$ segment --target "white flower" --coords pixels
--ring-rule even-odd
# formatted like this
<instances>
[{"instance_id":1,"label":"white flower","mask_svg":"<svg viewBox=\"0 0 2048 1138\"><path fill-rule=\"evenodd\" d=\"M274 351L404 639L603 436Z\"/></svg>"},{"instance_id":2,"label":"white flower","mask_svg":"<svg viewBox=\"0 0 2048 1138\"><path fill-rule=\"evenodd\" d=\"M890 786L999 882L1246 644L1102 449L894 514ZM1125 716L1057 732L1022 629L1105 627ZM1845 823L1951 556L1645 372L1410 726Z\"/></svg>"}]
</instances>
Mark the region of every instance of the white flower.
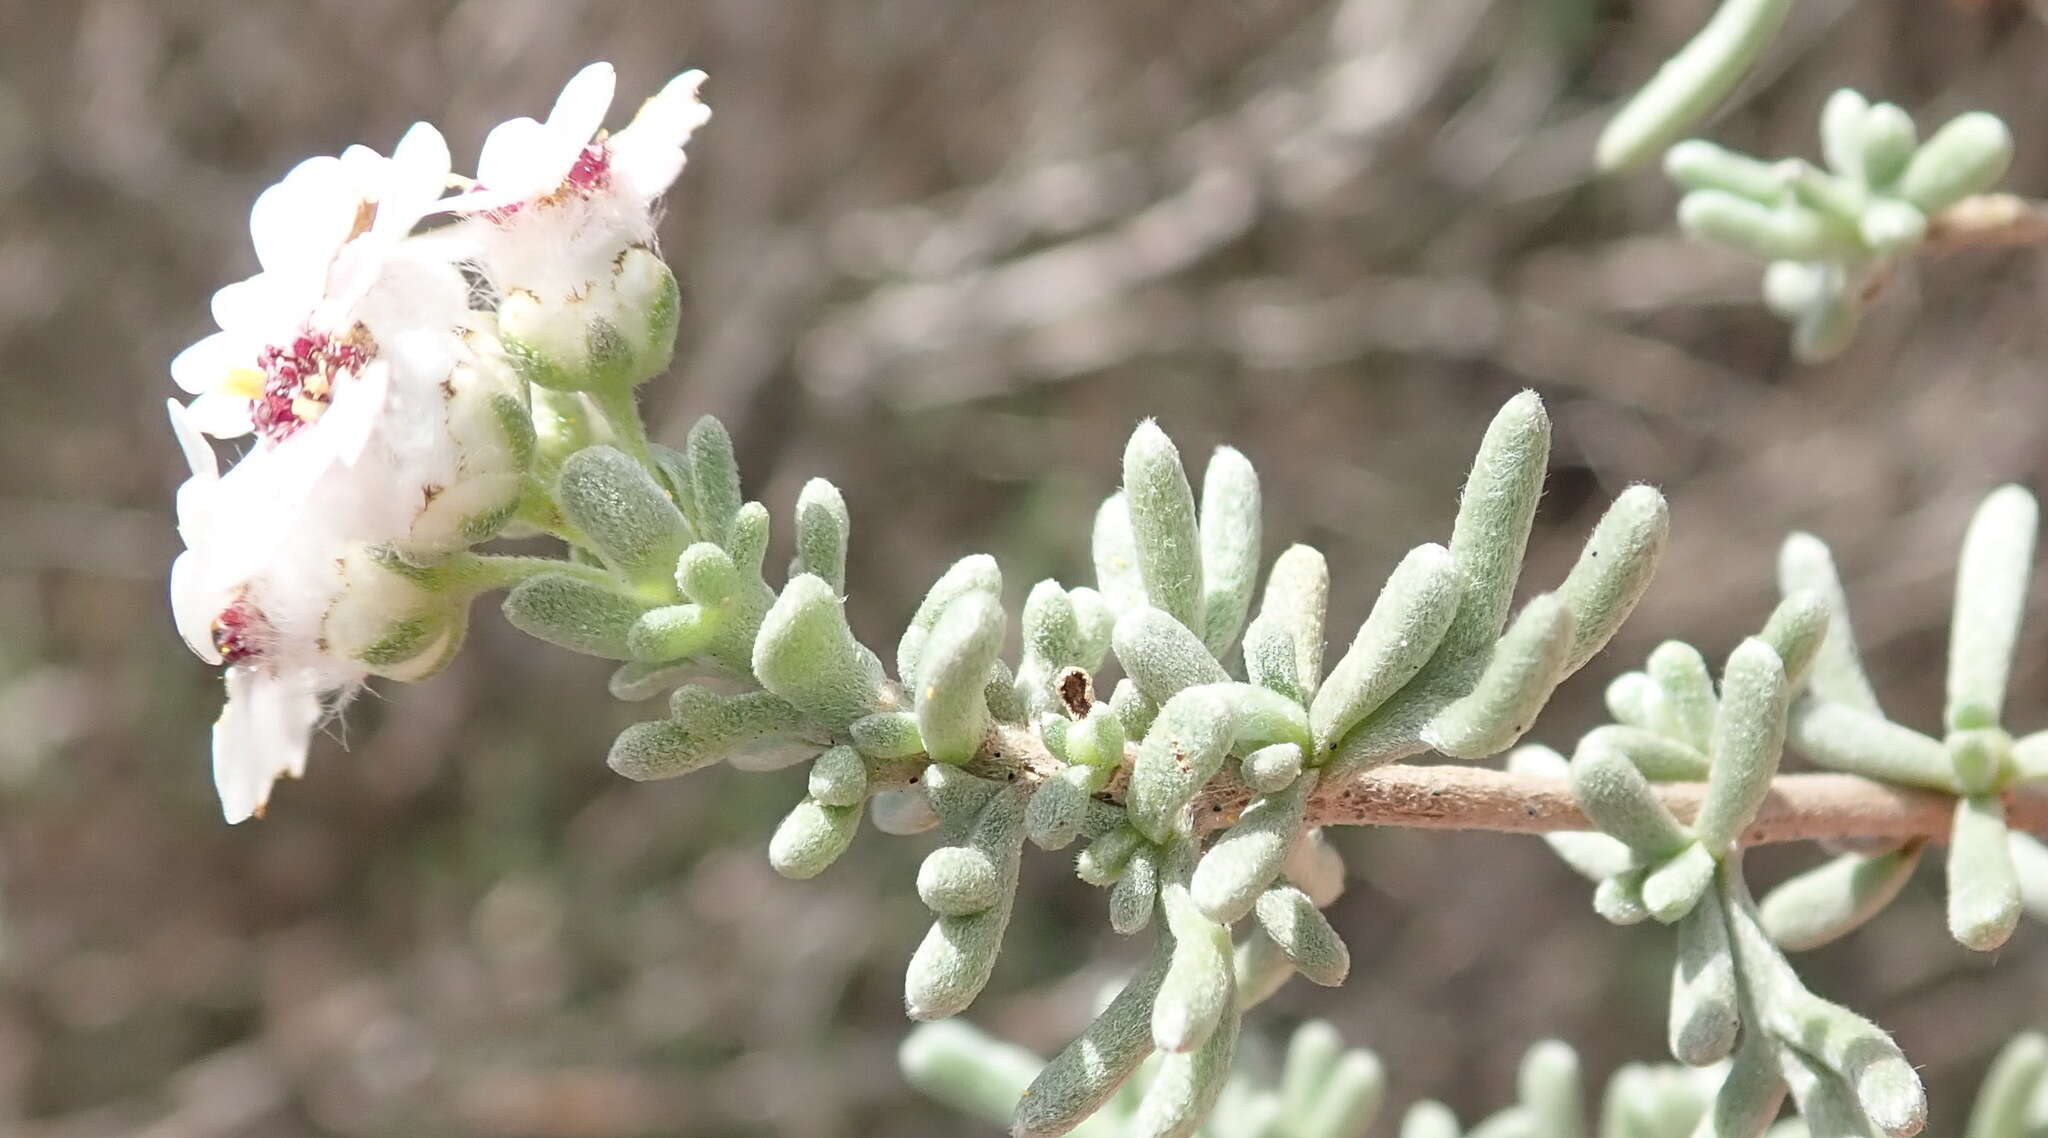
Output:
<instances>
[{"instance_id":1,"label":"white flower","mask_svg":"<svg viewBox=\"0 0 2048 1138\"><path fill-rule=\"evenodd\" d=\"M522 117L493 128L483 145L476 189L444 204L470 219L461 236L473 245L472 259L499 293L499 332L524 378L549 388L580 389L636 383L665 368L673 344L677 290L673 275L653 251L656 207L684 165L684 144L711 114L696 97L703 73L691 71L672 79L619 133L606 135L600 127L612 100L615 78L610 64L597 63L578 73L563 90L545 123Z\"/></svg>"},{"instance_id":2,"label":"white flower","mask_svg":"<svg viewBox=\"0 0 2048 1138\"><path fill-rule=\"evenodd\" d=\"M695 130L709 120L710 111L696 96L705 76L700 70L677 75L641 107L630 125L609 136L601 128L615 93L616 76L610 63L598 62L584 68L562 89L545 124L524 116L501 124L489 133L479 157L477 184L473 192L444 204L468 212L490 211L501 223L511 223L530 208L561 208L582 200L627 213L648 210L672 184L685 164L683 148ZM616 219L628 223L647 219L627 216Z\"/></svg>"},{"instance_id":3,"label":"white flower","mask_svg":"<svg viewBox=\"0 0 2048 1138\"><path fill-rule=\"evenodd\" d=\"M192 466L192 476L178 492L179 530L188 547L171 568L171 598L176 625L196 655L227 668L227 702L213 733L215 779L228 822L239 822L261 811L275 777L301 774L312 731L374 674L415 679L442 665L460 640L465 616L460 598L438 596L391 569L364 534L374 532L377 504L363 500L364 485L336 475L336 467L309 473L299 467L315 449L290 446L254 451L222 476L210 447L177 403L169 403L173 426Z\"/></svg>"},{"instance_id":4,"label":"white flower","mask_svg":"<svg viewBox=\"0 0 2048 1138\"><path fill-rule=\"evenodd\" d=\"M236 437L258 427L271 442L319 414L330 393L323 386L349 367L343 316L379 280L387 256L431 210L449 183L450 161L446 143L433 127L419 123L406 133L389 159L365 147L351 147L339 157L323 156L304 161L259 196L251 211L250 232L262 272L216 291L211 308L221 330L183 350L171 363L173 379L198 398L190 405L194 424L214 437Z\"/></svg>"},{"instance_id":5,"label":"white flower","mask_svg":"<svg viewBox=\"0 0 2048 1138\"><path fill-rule=\"evenodd\" d=\"M360 148L303 164L257 201L251 226L264 272L215 295L222 331L180 354L173 373L188 390L223 377L187 406L171 403L171 421L192 472L178 494L178 528L187 548L171 571L172 608L179 630L196 655L227 668L227 704L214 731L215 778L230 822L259 813L276 776L301 772L312 731L374 674L412 680L445 662L462 636L463 607L391 571L381 549L425 557L459 550L494 535L518 501L532 446L522 384L507 369L488 314L469 310L469 286L443 240L410 234L447 183L447 151L431 127L415 127L390 160ZM254 427L258 442L223 475L209 440Z\"/></svg>"}]
</instances>

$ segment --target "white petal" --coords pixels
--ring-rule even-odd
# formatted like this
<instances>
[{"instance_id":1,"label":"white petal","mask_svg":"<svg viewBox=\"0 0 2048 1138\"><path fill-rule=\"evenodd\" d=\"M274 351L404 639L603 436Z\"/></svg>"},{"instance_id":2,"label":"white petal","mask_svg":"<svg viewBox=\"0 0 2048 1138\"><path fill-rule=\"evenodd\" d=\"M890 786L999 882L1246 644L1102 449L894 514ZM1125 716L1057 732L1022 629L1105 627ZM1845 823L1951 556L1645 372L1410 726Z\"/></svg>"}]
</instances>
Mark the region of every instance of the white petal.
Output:
<instances>
[{"instance_id":1,"label":"white petal","mask_svg":"<svg viewBox=\"0 0 2048 1138\"><path fill-rule=\"evenodd\" d=\"M170 366L172 378L185 391L197 394L217 389L233 368L252 366L255 362L254 354L244 352L247 342L242 337L226 332L216 332L185 348L174 357Z\"/></svg>"},{"instance_id":2,"label":"white petal","mask_svg":"<svg viewBox=\"0 0 2048 1138\"><path fill-rule=\"evenodd\" d=\"M187 462L191 474L194 480L212 481L217 479L219 469L217 456L198 425L194 423L185 406L173 400L166 399L166 409L175 437Z\"/></svg>"},{"instance_id":3,"label":"white petal","mask_svg":"<svg viewBox=\"0 0 2048 1138\"><path fill-rule=\"evenodd\" d=\"M318 694L299 683L250 668L235 667L226 673L227 703L213 730L213 769L225 819L233 825L258 814L268 801L272 784L279 776L302 774L312 732L321 714Z\"/></svg>"},{"instance_id":4,"label":"white petal","mask_svg":"<svg viewBox=\"0 0 2048 1138\"><path fill-rule=\"evenodd\" d=\"M550 152L547 127L530 118L517 118L500 124L489 132L480 153L477 176L483 193L503 196L508 201L522 201L553 190L566 176L574 157L557 163Z\"/></svg>"},{"instance_id":5,"label":"white petal","mask_svg":"<svg viewBox=\"0 0 2048 1138\"><path fill-rule=\"evenodd\" d=\"M210 664L222 664L222 658L212 639L213 622L220 612L218 597L205 581L204 564L199 553L188 551L177 556L171 568L169 587L173 617L178 631L193 653Z\"/></svg>"},{"instance_id":6,"label":"white petal","mask_svg":"<svg viewBox=\"0 0 2048 1138\"><path fill-rule=\"evenodd\" d=\"M440 132L429 123L415 123L399 141L394 151L379 194L380 207L373 231L389 241L407 235L447 189L451 167L449 147Z\"/></svg>"},{"instance_id":7,"label":"white petal","mask_svg":"<svg viewBox=\"0 0 2048 1138\"><path fill-rule=\"evenodd\" d=\"M211 299L211 314L219 327L255 340L270 340L295 330L316 302L316 297L294 287L294 281L273 274L259 273L244 280L229 284L215 291ZM241 363L253 364L253 357Z\"/></svg>"},{"instance_id":8,"label":"white petal","mask_svg":"<svg viewBox=\"0 0 2048 1138\"><path fill-rule=\"evenodd\" d=\"M648 202L664 193L677 177L685 163L683 148L693 133L710 118L710 110L697 100L697 91L704 79L702 71L691 71L672 79L657 95L645 103L630 125L611 138L613 172L623 197L636 202Z\"/></svg>"},{"instance_id":9,"label":"white petal","mask_svg":"<svg viewBox=\"0 0 2048 1138\"><path fill-rule=\"evenodd\" d=\"M341 465L353 467L358 463L371 435L383 417L390 399L392 367L386 359L378 358L365 367L351 380L337 388L328 409L310 429L303 430L290 441L298 442L300 436L318 436L321 444Z\"/></svg>"},{"instance_id":10,"label":"white petal","mask_svg":"<svg viewBox=\"0 0 2048 1138\"><path fill-rule=\"evenodd\" d=\"M322 156L304 160L280 182L262 191L252 208L250 229L258 260L266 271L301 277L314 268L322 269L353 223L355 201L343 163L337 158Z\"/></svg>"},{"instance_id":11,"label":"white petal","mask_svg":"<svg viewBox=\"0 0 2048 1138\"><path fill-rule=\"evenodd\" d=\"M569 155L570 164L601 127L615 93L616 76L612 65L607 62L595 62L583 68L566 84L549 114L546 125L551 134L557 135L561 145L574 145Z\"/></svg>"},{"instance_id":12,"label":"white petal","mask_svg":"<svg viewBox=\"0 0 2048 1138\"><path fill-rule=\"evenodd\" d=\"M220 439L238 438L253 432L252 401L223 391L215 390L200 394L184 409L190 425L207 435Z\"/></svg>"}]
</instances>

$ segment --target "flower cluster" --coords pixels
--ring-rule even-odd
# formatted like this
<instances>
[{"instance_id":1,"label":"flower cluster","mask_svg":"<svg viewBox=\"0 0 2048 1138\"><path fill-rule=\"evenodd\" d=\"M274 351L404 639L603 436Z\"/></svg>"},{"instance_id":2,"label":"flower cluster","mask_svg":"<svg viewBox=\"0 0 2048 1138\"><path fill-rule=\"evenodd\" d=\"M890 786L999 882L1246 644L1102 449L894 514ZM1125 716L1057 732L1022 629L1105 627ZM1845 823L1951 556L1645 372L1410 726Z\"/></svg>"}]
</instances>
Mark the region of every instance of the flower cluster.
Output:
<instances>
[{"instance_id":1,"label":"flower cluster","mask_svg":"<svg viewBox=\"0 0 2048 1138\"><path fill-rule=\"evenodd\" d=\"M545 123L518 118L491 131L474 180L453 176L449 148L434 126L416 124L387 157L363 146L302 162L256 200L249 225L260 272L216 292L211 309L219 329L175 357L172 376L194 398L169 410L192 474L178 495L178 525L186 547L171 572L177 626L196 655L227 668L228 702L214 732L215 781L230 822L261 812L275 777L301 771L312 730L372 674L412 680L440 668L460 644L478 575L430 570L521 520L546 529L551 511L528 507L539 463L529 381L589 394L591 420L667 364L676 316L674 278L653 250L654 209L683 166L683 144L709 113L695 98L700 72L677 77L615 136L600 129L613 94L613 69L596 63L573 78ZM248 438L247 450L223 472L211 441Z\"/></svg>"}]
</instances>

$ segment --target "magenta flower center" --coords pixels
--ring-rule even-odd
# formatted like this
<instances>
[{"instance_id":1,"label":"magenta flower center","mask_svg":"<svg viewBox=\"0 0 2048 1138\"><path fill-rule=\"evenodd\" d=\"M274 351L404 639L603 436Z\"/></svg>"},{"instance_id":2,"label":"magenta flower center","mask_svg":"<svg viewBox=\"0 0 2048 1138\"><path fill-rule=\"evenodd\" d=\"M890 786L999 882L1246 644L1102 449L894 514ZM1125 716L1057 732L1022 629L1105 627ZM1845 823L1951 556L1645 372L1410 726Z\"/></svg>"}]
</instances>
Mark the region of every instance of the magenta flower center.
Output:
<instances>
[{"instance_id":1,"label":"magenta flower center","mask_svg":"<svg viewBox=\"0 0 2048 1138\"><path fill-rule=\"evenodd\" d=\"M259 656L261 649L260 644L267 627L260 613L245 597L239 597L216 617L213 624L212 637L214 645L226 664L234 664Z\"/></svg>"},{"instance_id":2,"label":"magenta flower center","mask_svg":"<svg viewBox=\"0 0 2048 1138\"><path fill-rule=\"evenodd\" d=\"M267 346L258 356L257 365L265 379L251 411L257 433L272 443L280 442L324 413L339 382L356 375L372 356L361 328L345 338L307 329L287 344Z\"/></svg>"}]
</instances>

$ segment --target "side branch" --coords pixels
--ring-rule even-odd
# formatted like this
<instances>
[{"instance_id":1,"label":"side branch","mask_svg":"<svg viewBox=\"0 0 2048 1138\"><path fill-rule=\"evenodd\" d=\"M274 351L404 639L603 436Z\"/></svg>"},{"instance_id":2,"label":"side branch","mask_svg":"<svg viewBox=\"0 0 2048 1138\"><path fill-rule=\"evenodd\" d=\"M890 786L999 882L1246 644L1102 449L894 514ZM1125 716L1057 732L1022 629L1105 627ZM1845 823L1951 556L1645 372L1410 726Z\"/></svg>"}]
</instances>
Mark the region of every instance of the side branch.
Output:
<instances>
[{"instance_id":1,"label":"side branch","mask_svg":"<svg viewBox=\"0 0 2048 1138\"><path fill-rule=\"evenodd\" d=\"M1318 791L1311 802L1310 820L1319 825L1363 824L1526 833L1593 829L1564 780L1475 767L1394 765L1364 773ZM1860 838L1945 840L1952 825L1955 799L1932 792L1891 786L1840 773L1798 773L1777 776L1771 793L1742 837L1746 846L1791 841ZM2048 834L2048 793L2020 789L2007 794L2008 820L2012 828ZM1703 783L1658 784L1658 795L1682 821L1691 822L1706 791ZM1211 812L1220 820L1243 806L1242 797L1233 803L1216 802Z\"/></svg>"},{"instance_id":2,"label":"side branch","mask_svg":"<svg viewBox=\"0 0 2048 1138\"><path fill-rule=\"evenodd\" d=\"M1938 254L1969 248L2008 248L2048 243L2048 203L2032 201L2005 192L1971 195L1931 218L1926 235L1926 250Z\"/></svg>"},{"instance_id":3,"label":"side branch","mask_svg":"<svg viewBox=\"0 0 2048 1138\"><path fill-rule=\"evenodd\" d=\"M1456 764L1434 765L1392 764L1319 787L1309 802L1309 825L1360 825L1538 834L1595 828L1576 803L1566 780ZM1745 845L1833 839L1946 840L1952 825L1955 799L1938 793L1883 784L1857 776L1837 773L1797 773L1777 776L1770 795L1741 839ZM1062 766L1031 730L1004 726L995 730L967 770L990 779L1042 781ZM1195 801L1197 829L1206 832L1233 824L1251 799L1251 791L1228 773L1211 784ZM2048 837L2048 790L2023 788L2006 793L2007 822L2014 829ZM1657 793L1681 820L1691 822L1706 791L1703 783L1657 784ZM878 785L911 786L925 763L921 758L893 761L874 773ZM1125 773L1121 770L1103 794L1112 801L1122 801Z\"/></svg>"}]
</instances>

